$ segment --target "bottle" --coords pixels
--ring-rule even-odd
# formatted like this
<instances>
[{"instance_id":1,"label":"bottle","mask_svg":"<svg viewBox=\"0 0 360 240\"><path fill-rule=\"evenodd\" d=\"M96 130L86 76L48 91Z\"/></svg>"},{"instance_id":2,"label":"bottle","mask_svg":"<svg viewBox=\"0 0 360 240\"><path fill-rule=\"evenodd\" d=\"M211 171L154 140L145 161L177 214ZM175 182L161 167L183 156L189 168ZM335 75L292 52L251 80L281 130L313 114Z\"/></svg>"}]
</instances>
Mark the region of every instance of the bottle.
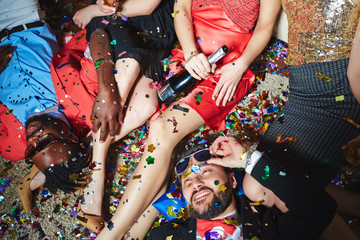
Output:
<instances>
[{"instance_id":1,"label":"bottle","mask_svg":"<svg viewBox=\"0 0 360 240\"><path fill-rule=\"evenodd\" d=\"M183 92L193 87L198 80L192 77L187 70L184 70L176 74L170 78L168 80L165 85L160 88L158 92L161 101L167 106L168 106ZM223 45L215 52L208 57L208 60L211 65L215 63L227 54L229 50L227 46Z\"/></svg>"}]
</instances>

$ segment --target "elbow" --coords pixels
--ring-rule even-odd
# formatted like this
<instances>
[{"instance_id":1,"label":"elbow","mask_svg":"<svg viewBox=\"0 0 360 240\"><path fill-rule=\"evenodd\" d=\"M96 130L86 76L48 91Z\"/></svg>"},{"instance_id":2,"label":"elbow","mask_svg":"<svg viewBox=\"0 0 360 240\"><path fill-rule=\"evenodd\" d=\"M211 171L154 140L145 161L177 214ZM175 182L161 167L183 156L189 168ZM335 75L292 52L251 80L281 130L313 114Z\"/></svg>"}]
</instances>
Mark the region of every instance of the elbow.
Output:
<instances>
[{"instance_id":1,"label":"elbow","mask_svg":"<svg viewBox=\"0 0 360 240\"><path fill-rule=\"evenodd\" d=\"M144 10L143 15L150 15L155 11L156 7L150 6L149 6L145 9Z\"/></svg>"}]
</instances>

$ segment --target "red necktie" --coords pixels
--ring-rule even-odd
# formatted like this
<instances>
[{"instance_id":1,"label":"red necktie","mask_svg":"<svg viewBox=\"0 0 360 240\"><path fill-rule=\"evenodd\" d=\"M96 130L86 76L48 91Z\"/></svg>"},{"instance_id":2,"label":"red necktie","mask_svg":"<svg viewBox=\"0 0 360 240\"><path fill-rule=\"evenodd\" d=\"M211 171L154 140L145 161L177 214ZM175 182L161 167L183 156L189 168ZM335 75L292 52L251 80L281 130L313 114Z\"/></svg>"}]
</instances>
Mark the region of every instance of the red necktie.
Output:
<instances>
[{"instance_id":1,"label":"red necktie","mask_svg":"<svg viewBox=\"0 0 360 240\"><path fill-rule=\"evenodd\" d=\"M239 222L233 218L225 218L227 219L209 220L197 219L197 229L201 237L204 238L206 232L209 232L215 227L221 226L225 231L228 234L232 235L234 232L236 228L235 225L239 225Z\"/></svg>"}]
</instances>

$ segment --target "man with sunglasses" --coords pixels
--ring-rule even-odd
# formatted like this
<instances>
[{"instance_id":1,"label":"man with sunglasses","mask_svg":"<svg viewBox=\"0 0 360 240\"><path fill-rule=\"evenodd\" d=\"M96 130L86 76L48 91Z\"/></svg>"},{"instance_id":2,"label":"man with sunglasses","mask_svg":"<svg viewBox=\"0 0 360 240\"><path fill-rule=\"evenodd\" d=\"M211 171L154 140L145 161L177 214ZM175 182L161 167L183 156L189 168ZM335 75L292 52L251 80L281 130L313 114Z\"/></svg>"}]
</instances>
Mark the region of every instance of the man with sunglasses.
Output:
<instances>
[{"instance_id":1,"label":"man with sunglasses","mask_svg":"<svg viewBox=\"0 0 360 240\"><path fill-rule=\"evenodd\" d=\"M154 239L158 240L165 239L231 239L235 240L242 239L317 239L332 221L336 210L336 203L324 190L317 187L304 179L300 179L285 172L264 154L257 152L250 154L232 137L218 137L209 149L201 149L181 159L175 167L175 172L181 184L183 195L187 202L187 207L191 217L187 219L177 219L152 230L148 239ZM245 175L243 185L246 196L243 195L239 198L232 193L238 183L231 168L245 168Z\"/></svg>"}]
</instances>

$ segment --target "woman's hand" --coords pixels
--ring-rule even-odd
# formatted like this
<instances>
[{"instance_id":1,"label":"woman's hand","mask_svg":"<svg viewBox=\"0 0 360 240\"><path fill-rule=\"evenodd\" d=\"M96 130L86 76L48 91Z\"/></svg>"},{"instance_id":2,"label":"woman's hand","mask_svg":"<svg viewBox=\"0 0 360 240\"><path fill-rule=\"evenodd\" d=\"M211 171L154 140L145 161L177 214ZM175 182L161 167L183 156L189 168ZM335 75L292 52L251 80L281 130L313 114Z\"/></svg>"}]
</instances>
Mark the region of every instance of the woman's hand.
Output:
<instances>
[{"instance_id":1,"label":"woman's hand","mask_svg":"<svg viewBox=\"0 0 360 240\"><path fill-rule=\"evenodd\" d=\"M92 18L97 16L101 16L102 12L101 14L99 7L96 5L93 4L79 10L74 14L73 19L74 23L79 27L83 29L84 29L91 20Z\"/></svg>"},{"instance_id":2,"label":"woman's hand","mask_svg":"<svg viewBox=\"0 0 360 240\"><path fill-rule=\"evenodd\" d=\"M16 50L17 46L11 46L11 44L7 44L9 45L0 46L0 74L7 68L8 64L13 56L13 52Z\"/></svg>"},{"instance_id":3,"label":"woman's hand","mask_svg":"<svg viewBox=\"0 0 360 240\"><path fill-rule=\"evenodd\" d=\"M103 1L105 0L97 0L96 4L105 15L111 15L115 13L117 9L118 3L117 1L108 1L112 3L111 5L115 4L113 5L115 6L109 6L109 4L105 4L107 3Z\"/></svg>"},{"instance_id":4,"label":"woman's hand","mask_svg":"<svg viewBox=\"0 0 360 240\"><path fill-rule=\"evenodd\" d=\"M93 132L97 132L101 128L100 138L100 142L105 141L109 133L112 138L118 133L119 128L123 121L122 108L120 104L120 98L116 85L113 90L107 89L100 91L99 92L94 102L92 112L91 118L93 125Z\"/></svg>"},{"instance_id":5,"label":"woman's hand","mask_svg":"<svg viewBox=\"0 0 360 240\"><path fill-rule=\"evenodd\" d=\"M212 70L209 62L206 56L202 53L196 53L198 54L194 54L189 57L184 65L186 70L195 78L198 80L205 79L209 76L209 74Z\"/></svg>"},{"instance_id":6,"label":"woman's hand","mask_svg":"<svg viewBox=\"0 0 360 240\"><path fill-rule=\"evenodd\" d=\"M217 158L213 158L207 161L210 164L214 164L219 165L224 167L235 168L245 168L245 162L246 150L235 138L231 137L227 137L219 136L209 148L211 154L216 155L222 157Z\"/></svg>"},{"instance_id":7,"label":"woman's hand","mask_svg":"<svg viewBox=\"0 0 360 240\"><path fill-rule=\"evenodd\" d=\"M215 75L221 74L220 80L219 80L212 96L213 100L217 99L216 100L216 104L218 107L221 103L224 106L232 99L239 83L245 71L247 70L248 66L240 61L238 60L227 64L219 68L215 71Z\"/></svg>"}]
</instances>

